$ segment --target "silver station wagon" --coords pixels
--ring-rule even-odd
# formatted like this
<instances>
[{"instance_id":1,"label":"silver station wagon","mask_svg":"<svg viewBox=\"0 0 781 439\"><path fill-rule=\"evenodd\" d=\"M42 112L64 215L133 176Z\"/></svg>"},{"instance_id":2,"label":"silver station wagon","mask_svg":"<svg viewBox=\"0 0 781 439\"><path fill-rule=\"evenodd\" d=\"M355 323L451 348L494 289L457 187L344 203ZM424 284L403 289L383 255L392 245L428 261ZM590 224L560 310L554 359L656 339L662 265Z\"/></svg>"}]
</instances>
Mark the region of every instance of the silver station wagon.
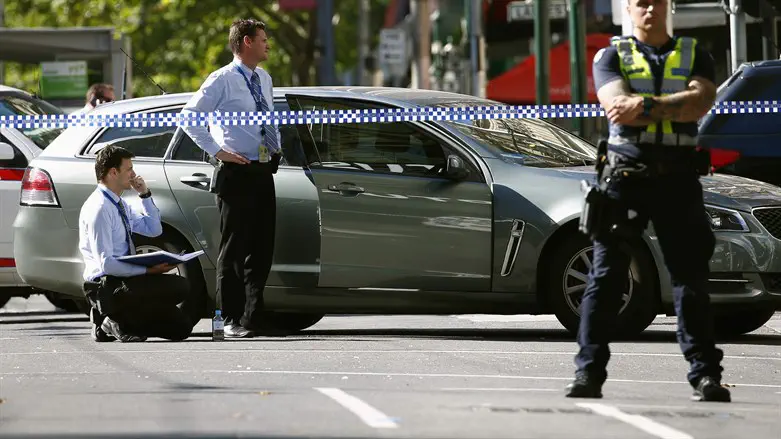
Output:
<instances>
[{"instance_id":1,"label":"silver station wagon","mask_svg":"<svg viewBox=\"0 0 781 439\"><path fill-rule=\"evenodd\" d=\"M579 181L594 178L595 146L547 122L532 119L494 120L458 122L328 123L280 125L285 159L275 177L278 209L274 263L265 294L270 323L289 330L303 330L328 314L554 314L569 331L577 331L580 304L592 255L590 242L576 230L583 200ZM215 268L219 240L218 213L215 197L208 189L212 168L206 155L177 127L72 127L64 131L25 171L15 229L14 251L19 273L27 284L84 303L81 275L84 266L77 248L79 208L95 187L94 155L106 145L118 145L133 151L135 171L146 179L162 212L165 232L157 238L134 237L139 252L163 249L175 252L204 249L205 255L176 269L190 280L198 318L212 315L215 304ZM752 332L769 320L781 301L781 192L780 188L742 178L716 175L702 179L710 219L717 237L709 288L720 334L730 335ZM478 107L502 104L470 96L425 90L378 88L317 87L275 89L275 110L335 110L434 107ZM628 336L643 331L658 314L673 315L671 281L651 227L634 247L617 332ZM178 113L192 94L173 94L117 102L100 106L95 113ZM132 203L138 198L128 192L127 200Z\"/></svg>"}]
</instances>

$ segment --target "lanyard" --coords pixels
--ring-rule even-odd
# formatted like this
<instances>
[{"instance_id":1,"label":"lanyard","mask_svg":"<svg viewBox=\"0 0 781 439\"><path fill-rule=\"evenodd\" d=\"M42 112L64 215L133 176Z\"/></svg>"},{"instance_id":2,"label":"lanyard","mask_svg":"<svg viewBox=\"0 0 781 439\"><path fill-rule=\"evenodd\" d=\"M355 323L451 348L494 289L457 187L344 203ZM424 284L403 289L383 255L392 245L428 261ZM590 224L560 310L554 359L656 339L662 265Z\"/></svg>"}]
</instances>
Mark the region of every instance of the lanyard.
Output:
<instances>
[{"instance_id":1,"label":"lanyard","mask_svg":"<svg viewBox=\"0 0 781 439\"><path fill-rule=\"evenodd\" d=\"M131 230L129 220L125 212L125 209L120 205L121 199L119 203L112 198L105 190L101 189L101 191L106 198L116 207L121 217L126 233L127 241L129 249L132 245L131 234Z\"/></svg>"},{"instance_id":2,"label":"lanyard","mask_svg":"<svg viewBox=\"0 0 781 439\"><path fill-rule=\"evenodd\" d=\"M234 68L241 76L244 80L247 86L256 105L256 110L259 112L263 111L262 109L262 105L261 101L263 98L262 94L256 96L254 92L250 82L242 69L237 65L235 65ZM261 126L261 136L265 136L265 126Z\"/></svg>"},{"instance_id":3,"label":"lanyard","mask_svg":"<svg viewBox=\"0 0 781 439\"><path fill-rule=\"evenodd\" d=\"M237 64L234 69L241 75L245 82L256 104L257 111L262 111L261 107L261 103L259 99L263 99L262 95L258 96L254 93L250 82L240 67Z\"/></svg>"}]
</instances>

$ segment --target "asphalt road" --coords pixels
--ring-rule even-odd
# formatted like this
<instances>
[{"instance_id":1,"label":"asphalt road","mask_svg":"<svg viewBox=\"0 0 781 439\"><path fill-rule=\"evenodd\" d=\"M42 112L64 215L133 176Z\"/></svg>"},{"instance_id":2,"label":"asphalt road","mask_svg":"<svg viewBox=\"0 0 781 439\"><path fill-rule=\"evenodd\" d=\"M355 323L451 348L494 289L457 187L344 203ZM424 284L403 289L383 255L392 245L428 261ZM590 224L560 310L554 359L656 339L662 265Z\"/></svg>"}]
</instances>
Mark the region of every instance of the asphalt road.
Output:
<instances>
[{"instance_id":1,"label":"asphalt road","mask_svg":"<svg viewBox=\"0 0 781 439\"><path fill-rule=\"evenodd\" d=\"M176 344L154 339L144 344L93 343L88 336L89 321L83 316L58 312L40 297L28 300L14 299L0 314L0 436L33 435L88 437L95 435L154 437L181 435L208 437L547 438L781 438L781 314L755 333L721 344L726 354L724 382L731 386L733 403L692 403L685 379L686 364L676 347L673 318L659 318L637 341L614 343L609 380L601 400L574 400L563 397L563 387L572 379L575 343L551 316L531 317L472 316L329 317L300 336L211 342L208 321L203 319L192 338Z\"/></svg>"}]
</instances>

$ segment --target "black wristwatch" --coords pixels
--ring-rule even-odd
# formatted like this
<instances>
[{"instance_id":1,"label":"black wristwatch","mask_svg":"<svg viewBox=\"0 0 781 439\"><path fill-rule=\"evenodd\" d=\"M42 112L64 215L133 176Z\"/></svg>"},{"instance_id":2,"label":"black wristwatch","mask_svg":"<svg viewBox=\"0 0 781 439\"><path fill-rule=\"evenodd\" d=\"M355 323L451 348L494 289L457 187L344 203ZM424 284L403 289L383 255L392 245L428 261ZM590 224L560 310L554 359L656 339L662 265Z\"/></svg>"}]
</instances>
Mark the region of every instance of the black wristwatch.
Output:
<instances>
[{"instance_id":1,"label":"black wristwatch","mask_svg":"<svg viewBox=\"0 0 781 439\"><path fill-rule=\"evenodd\" d=\"M647 117L650 116L650 113L655 104L655 102L652 97L645 96L644 98L643 96L643 111L642 115Z\"/></svg>"},{"instance_id":2,"label":"black wristwatch","mask_svg":"<svg viewBox=\"0 0 781 439\"><path fill-rule=\"evenodd\" d=\"M151 197L152 193L151 194L151 190L148 189L146 193L142 194L139 194L139 197L143 199Z\"/></svg>"}]
</instances>

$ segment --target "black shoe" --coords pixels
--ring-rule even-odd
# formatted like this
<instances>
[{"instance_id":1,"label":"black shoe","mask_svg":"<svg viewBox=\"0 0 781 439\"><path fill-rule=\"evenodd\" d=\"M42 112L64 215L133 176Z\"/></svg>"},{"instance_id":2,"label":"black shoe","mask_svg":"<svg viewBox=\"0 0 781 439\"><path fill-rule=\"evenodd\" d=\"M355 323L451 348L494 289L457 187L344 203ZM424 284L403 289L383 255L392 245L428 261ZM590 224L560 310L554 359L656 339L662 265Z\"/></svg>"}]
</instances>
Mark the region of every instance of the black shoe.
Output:
<instances>
[{"instance_id":1,"label":"black shoe","mask_svg":"<svg viewBox=\"0 0 781 439\"><path fill-rule=\"evenodd\" d=\"M575 398L602 398L601 388L605 380L598 380L586 372L578 371L573 382L566 387L566 397Z\"/></svg>"},{"instance_id":2,"label":"black shoe","mask_svg":"<svg viewBox=\"0 0 781 439\"><path fill-rule=\"evenodd\" d=\"M103 319L100 315L99 310L93 307L90 311L89 315L91 324L92 325L91 332L92 339L97 342L111 342L116 340L116 338L106 333L102 328Z\"/></svg>"},{"instance_id":3,"label":"black shoe","mask_svg":"<svg viewBox=\"0 0 781 439\"><path fill-rule=\"evenodd\" d=\"M106 316L101 326L102 330L108 334L112 335L121 342L141 342L146 341L146 337L128 334L121 330L117 322Z\"/></svg>"},{"instance_id":4,"label":"black shoe","mask_svg":"<svg viewBox=\"0 0 781 439\"><path fill-rule=\"evenodd\" d=\"M721 385L719 380L707 376L700 379L691 398L692 400L697 401L720 402L731 402L731 395L729 390Z\"/></svg>"}]
</instances>

